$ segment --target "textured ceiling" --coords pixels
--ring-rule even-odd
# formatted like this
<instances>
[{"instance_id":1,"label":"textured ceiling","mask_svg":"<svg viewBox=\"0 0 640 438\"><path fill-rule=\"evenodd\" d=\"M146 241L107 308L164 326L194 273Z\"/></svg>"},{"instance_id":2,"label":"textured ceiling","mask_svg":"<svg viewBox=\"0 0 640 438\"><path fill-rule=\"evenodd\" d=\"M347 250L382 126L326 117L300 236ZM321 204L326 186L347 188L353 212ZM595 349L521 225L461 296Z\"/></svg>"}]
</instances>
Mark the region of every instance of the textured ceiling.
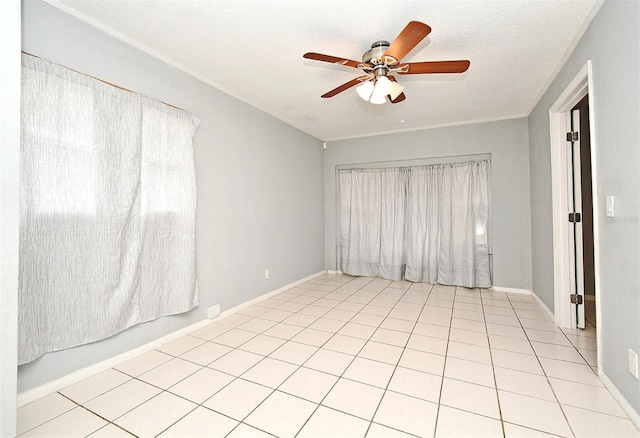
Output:
<instances>
[{"instance_id":1,"label":"textured ceiling","mask_svg":"<svg viewBox=\"0 0 640 438\"><path fill-rule=\"evenodd\" d=\"M329 140L477 121L526 116L535 104L601 3L597 0L426 1L394 0L381 1L287 0L47 0L52 4L88 21L111 34L162 59L235 97L268 113L322 140ZM463 74L398 76L398 81L405 86L406 101L396 104L372 105L361 100L352 88L330 99L320 99L322 94L360 75L360 70L302 58L309 51L358 60L374 41L392 41L410 20L422 21L432 27L432 32L402 60L409 62L466 59L472 61L469 70Z\"/></svg>"}]
</instances>

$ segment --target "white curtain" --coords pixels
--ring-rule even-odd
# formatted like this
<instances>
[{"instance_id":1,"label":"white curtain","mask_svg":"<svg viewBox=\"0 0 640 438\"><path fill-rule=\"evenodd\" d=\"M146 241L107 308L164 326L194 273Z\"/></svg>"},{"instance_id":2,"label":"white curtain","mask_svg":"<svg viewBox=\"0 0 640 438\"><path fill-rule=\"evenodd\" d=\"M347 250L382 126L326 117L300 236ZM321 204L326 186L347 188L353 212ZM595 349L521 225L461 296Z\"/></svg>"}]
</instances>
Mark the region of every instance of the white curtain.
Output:
<instances>
[{"instance_id":1,"label":"white curtain","mask_svg":"<svg viewBox=\"0 0 640 438\"><path fill-rule=\"evenodd\" d=\"M348 170L338 172L341 198L341 240L348 243L343 245L341 256L343 272L366 276L378 276L395 280L401 280L403 272L403 250L406 191L406 171L396 168L394 169Z\"/></svg>"},{"instance_id":2,"label":"white curtain","mask_svg":"<svg viewBox=\"0 0 640 438\"><path fill-rule=\"evenodd\" d=\"M426 282L469 287L490 287L488 239L488 161L389 169L360 169L342 170L338 171L341 204L340 220L341 268L346 274L367 276L378 275L391 280L405 279L415 282Z\"/></svg>"},{"instance_id":3,"label":"white curtain","mask_svg":"<svg viewBox=\"0 0 640 438\"><path fill-rule=\"evenodd\" d=\"M22 108L19 321L19 363L27 363L46 353L106 338L136 324L166 315L184 312L197 305L197 281L195 251L195 221L196 191L192 139L199 121L195 116L143 96L122 90L49 62L24 55L22 76Z\"/></svg>"}]
</instances>

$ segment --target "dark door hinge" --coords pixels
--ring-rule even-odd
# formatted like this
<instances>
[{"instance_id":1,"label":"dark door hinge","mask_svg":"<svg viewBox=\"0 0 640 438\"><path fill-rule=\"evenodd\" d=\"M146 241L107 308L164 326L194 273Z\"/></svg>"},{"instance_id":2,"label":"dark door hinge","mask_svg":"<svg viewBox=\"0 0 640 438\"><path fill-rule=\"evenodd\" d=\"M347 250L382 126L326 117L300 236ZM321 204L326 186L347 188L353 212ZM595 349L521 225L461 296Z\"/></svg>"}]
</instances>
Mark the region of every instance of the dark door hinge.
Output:
<instances>
[{"instance_id":1,"label":"dark door hinge","mask_svg":"<svg viewBox=\"0 0 640 438\"><path fill-rule=\"evenodd\" d=\"M578 294L572 294L570 295L571 303L573 304L583 305L583 296Z\"/></svg>"},{"instance_id":2,"label":"dark door hinge","mask_svg":"<svg viewBox=\"0 0 640 438\"><path fill-rule=\"evenodd\" d=\"M581 222L581 214L576 212L571 212L573 213L569 213L569 217L568 218L569 222L573 223L577 223Z\"/></svg>"},{"instance_id":3,"label":"dark door hinge","mask_svg":"<svg viewBox=\"0 0 640 438\"><path fill-rule=\"evenodd\" d=\"M567 142L575 142L579 140L579 133L577 132L567 132L566 137Z\"/></svg>"}]
</instances>

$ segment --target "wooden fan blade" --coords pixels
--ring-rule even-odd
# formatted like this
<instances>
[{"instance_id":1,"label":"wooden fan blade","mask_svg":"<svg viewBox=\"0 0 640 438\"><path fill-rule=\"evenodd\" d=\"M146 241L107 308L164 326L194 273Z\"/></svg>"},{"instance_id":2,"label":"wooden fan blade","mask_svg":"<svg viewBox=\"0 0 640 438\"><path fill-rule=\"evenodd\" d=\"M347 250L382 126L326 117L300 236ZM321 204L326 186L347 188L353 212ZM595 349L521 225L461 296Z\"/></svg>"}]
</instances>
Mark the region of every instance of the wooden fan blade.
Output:
<instances>
[{"instance_id":1,"label":"wooden fan blade","mask_svg":"<svg viewBox=\"0 0 640 438\"><path fill-rule=\"evenodd\" d=\"M357 68L358 64L359 65L363 63L356 61L322 54L311 52L303 54L303 58L309 59L332 63L340 65L344 65L350 67Z\"/></svg>"},{"instance_id":2,"label":"wooden fan blade","mask_svg":"<svg viewBox=\"0 0 640 438\"><path fill-rule=\"evenodd\" d=\"M416 21L411 21L391 44L382 57L383 61L387 57L393 58L388 64L393 65L398 64L405 55L409 52L423 39L431 32L431 28L426 24Z\"/></svg>"},{"instance_id":3,"label":"wooden fan blade","mask_svg":"<svg viewBox=\"0 0 640 438\"><path fill-rule=\"evenodd\" d=\"M398 103L403 101L407 98L406 97L404 93L402 93L394 100L391 99L391 96L387 96L389 100L392 104Z\"/></svg>"},{"instance_id":4,"label":"wooden fan blade","mask_svg":"<svg viewBox=\"0 0 640 438\"><path fill-rule=\"evenodd\" d=\"M401 74L423 74L446 73L463 73L470 67L470 61L466 60L457 60L455 61L442 61L426 62L410 63L400 66L401 69L408 65L408 72L397 71L396 73Z\"/></svg>"},{"instance_id":5,"label":"wooden fan blade","mask_svg":"<svg viewBox=\"0 0 640 438\"><path fill-rule=\"evenodd\" d=\"M396 99L392 99L390 95L387 96L387 97L392 104L393 102L393 104L401 102L406 99L406 97L404 93L400 93ZM395 77L391 75L387 75L388 78L393 82L397 82L396 78Z\"/></svg>"},{"instance_id":6,"label":"wooden fan blade","mask_svg":"<svg viewBox=\"0 0 640 438\"><path fill-rule=\"evenodd\" d=\"M350 81L326 93L321 96L323 98L329 98L334 96L352 87L360 84L364 80L368 78L368 76L361 76Z\"/></svg>"}]
</instances>

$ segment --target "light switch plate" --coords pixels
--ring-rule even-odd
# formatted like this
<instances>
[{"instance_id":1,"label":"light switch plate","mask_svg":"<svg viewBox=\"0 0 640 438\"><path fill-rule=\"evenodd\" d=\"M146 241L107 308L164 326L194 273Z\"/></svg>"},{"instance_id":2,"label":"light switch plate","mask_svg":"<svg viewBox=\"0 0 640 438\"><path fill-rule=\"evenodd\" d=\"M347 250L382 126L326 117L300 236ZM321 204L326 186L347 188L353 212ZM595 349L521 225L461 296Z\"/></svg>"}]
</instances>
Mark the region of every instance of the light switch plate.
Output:
<instances>
[{"instance_id":1,"label":"light switch plate","mask_svg":"<svg viewBox=\"0 0 640 438\"><path fill-rule=\"evenodd\" d=\"M610 195L606 197L606 216L612 218L610 217L614 217L614 197Z\"/></svg>"},{"instance_id":2,"label":"light switch plate","mask_svg":"<svg viewBox=\"0 0 640 438\"><path fill-rule=\"evenodd\" d=\"M637 379L639 378L638 373L638 356L633 350L629 349L628 352L629 368L629 372Z\"/></svg>"}]
</instances>

